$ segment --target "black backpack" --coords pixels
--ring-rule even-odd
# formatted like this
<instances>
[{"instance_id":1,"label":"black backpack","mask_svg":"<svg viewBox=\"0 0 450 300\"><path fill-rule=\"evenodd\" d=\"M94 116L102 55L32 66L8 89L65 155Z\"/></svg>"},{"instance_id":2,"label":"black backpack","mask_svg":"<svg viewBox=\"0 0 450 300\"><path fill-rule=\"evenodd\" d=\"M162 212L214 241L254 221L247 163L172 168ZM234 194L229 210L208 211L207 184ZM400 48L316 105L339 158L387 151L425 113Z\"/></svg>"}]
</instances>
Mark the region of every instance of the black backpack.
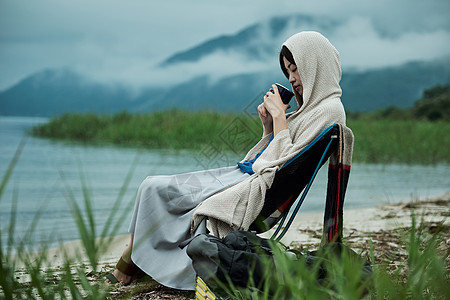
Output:
<instances>
[{"instance_id":1,"label":"black backpack","mask_svg":"<svg viewBox=\"0 0 450 300\"><path fill-rule=\"evenodd\" d=\"M277 271L277 262L273 252L276 246L287 257L293 260L294 265L302 259L307 268L314 271L318 284L328 284L328 270L332 264L339 263L338 255L344 254L362 267L361 282L365 282L372 273L371 265L353 250L341 243L329 243L315 251L304 252L289 249L280 243L273 240L261 238L254 233L246 231L233 231L222 239L206 234L201 234L197 236L188 244L187 253L192 260L193 267L199 277L203 279L211 289L217 289L222 285L228 285L232 284L236 287L252 287L262 290L266 272L272 272Z\"/></svg>"},{"instance_id":2,"label":"black backpack","mask_svg":"<svg viewBox=\"0 0 450 300\"><path fill-rule=\"evenodd\" d=\"M268 263L273 263L273 252L268 240L259 237L254 233L246 231L234 231L222 239L216 237L208 234L201 234L195 237L189 244L187 249L187 253L192 260L193 267L197 274L210 286L217 286L217 279L224 283L228 283L230 279L234 285L244 287L250 283L255 286L259 286L263 280L264 269Z\"/></svg>"}]
</instances>

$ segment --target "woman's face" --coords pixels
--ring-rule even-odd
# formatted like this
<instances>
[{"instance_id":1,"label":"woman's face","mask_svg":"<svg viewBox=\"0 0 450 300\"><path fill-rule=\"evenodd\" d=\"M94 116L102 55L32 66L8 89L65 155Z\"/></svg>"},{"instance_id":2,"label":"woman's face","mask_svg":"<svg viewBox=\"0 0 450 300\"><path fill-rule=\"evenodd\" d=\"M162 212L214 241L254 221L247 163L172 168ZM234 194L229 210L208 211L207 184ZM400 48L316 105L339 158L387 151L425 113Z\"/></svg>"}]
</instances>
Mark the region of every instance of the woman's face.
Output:
<instances>
[{"instance_id":1,"label":"woman's face","mask_svg":"<svg viewBox=\"0 0 450 300\"><path fill-rule=\"evenodd\" d=\"M285 67L288 73L288 79L292 86L294 90L294 93L297 93L299 97L295 97L300 100L303 93L303 87L298 70L296 65L291 63L283 56L283 59Z\"/></svg>"}]
</instances>

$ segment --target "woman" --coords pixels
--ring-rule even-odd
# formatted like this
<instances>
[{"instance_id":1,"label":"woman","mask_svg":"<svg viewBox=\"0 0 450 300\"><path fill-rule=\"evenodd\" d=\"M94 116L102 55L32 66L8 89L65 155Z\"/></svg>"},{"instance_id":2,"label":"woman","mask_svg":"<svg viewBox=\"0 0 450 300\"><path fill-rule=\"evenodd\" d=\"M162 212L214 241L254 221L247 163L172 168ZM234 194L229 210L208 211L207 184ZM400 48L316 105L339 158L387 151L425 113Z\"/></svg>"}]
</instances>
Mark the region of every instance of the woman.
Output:
<instances>
[{"instance_id":1,"label":"woman","mask_svg":"<svg viewBox=\"0 0 450 300\"><path fill-rule=\"evenodd\" d=\"M131 241L121 258L114 273L108 276L108 282L129 283L137 266L157 281L166 286L179 289L191 290L195 289L195 274L185 250L178 246L191 236L206 232L206 220L212 234L221 237L234 230L247 230L261 210L266 191L272 184L276 171L286 162L299 152L321 132L329 126L336 123L345 123L345 113L340 99L341 91L339 84L341 76L339 53L324 36L316 32L301 32L290 37L283 45L280 54L280 66L293 88L298 108L289 114L284 113L289 106L283 103L275 85L264 97L264 101L257 108L263 127L263 137L248 153L238 166L215 169L170 176L155 176L146 178L139 188L134 212L130 227Z\"/></svg>"}]
</instances>

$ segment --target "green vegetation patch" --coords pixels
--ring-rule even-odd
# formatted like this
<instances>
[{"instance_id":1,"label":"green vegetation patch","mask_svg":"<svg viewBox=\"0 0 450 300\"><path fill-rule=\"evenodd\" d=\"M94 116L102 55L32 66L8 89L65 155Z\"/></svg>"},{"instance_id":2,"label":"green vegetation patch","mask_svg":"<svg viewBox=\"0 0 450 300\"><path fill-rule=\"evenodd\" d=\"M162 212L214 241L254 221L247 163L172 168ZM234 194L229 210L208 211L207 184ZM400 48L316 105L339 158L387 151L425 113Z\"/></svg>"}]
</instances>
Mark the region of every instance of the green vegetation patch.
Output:
<instances>
[{"instance_id":1,"label":"green vegetation patch","mask_svg":"<svg viewBox=\"0 0 450 300\"><path fill-rule=\"evenodd\" d=\"M221 114L214 112L189 112L173 110L148 114L131 114L124 112L112 115L76 114L66 114L52 119L47 123L33 128L31 132L34 136L96 144L112 144L130 147L142 147L160 149L187 149L200 150L208 145L213 145L217 149L224 151L233 151L243 155L258 141L261 135L261 127L259 119L240 114ZM450 123L443 121L435 122L411 119L407 120L395 120L384 118L359 117L348 120L348 125L353 131L355 136L354 153L354 161L358 162L379 163L408 163L419 164L450 163L450 137L446 133L450 132Z\"/></svg>"},{"instance_id":2,"label":"green vegetation patch","mask_svg":"<svg viewBox=\"0 0 450 300\"><path fill-rule=\"evenodd\" d=\"M434 122L411 120L386 120L350 120L346 123L353 131L355 136L354 145L353 160L358 162L379 163L402 163L421 164L450 163L450 136L446 133L450 132L450 122Z\"/></svg>"},{"instance_id":3,"label":"green vegetation patch","mask_svg":"<svg viewBox=\"0 0 450 300\"><path fill-rule=\"evenodd\" d=\"M213 144L220 150L232 150L236 152L244 152L249 143L256 143L260 137L261 132L259 120L238 114L222 114L215 112L188 112L177 110L171 110L146 114L131 114L127 112L123 112L113 115L77 114L66 114L53 118L47 123L33 128L31 132L33 136L84 142L99 144L113 144L134 147L142 147L162 149L168 148L173 149L200 149L208 144Z\"/></svg>"}]
</instances>

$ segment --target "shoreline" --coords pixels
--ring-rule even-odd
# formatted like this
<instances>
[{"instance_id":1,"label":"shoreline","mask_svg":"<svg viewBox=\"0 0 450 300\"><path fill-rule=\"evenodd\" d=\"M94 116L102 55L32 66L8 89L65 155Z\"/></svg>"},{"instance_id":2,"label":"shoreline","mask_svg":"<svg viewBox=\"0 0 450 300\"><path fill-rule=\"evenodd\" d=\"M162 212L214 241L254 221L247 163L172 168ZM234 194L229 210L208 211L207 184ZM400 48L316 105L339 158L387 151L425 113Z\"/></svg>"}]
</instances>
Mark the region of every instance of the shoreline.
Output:
<instances>
[{"instance_id":1,"label":"shoreline","mask_svg":"<svg viewBox=\"0 0 450 300\"><path fill-rule=\"evenodd\" d=\"M444 236L443 243L439 247L438 251L447 251L450 247L450 218L450 193L437 198L399 203L382 205L374 207L351 209L344 210L344 222L343 231L345 243L364 257L369 257L371 244L373 244L375 263L384 263L388 262L392 272L399 268L402 268L407 260L406 252L401 240L408 237L407 231L412 227L412 215L415 214L416 227L423 225L427 232L432 233L437 231ZM77 268L82 267L87 274L93 274L90 280L97 283L103 282L106 275L114 270L116 262L129 242L129 235L112 236L110 246L101 253L95 273L91 268L87 257L80 240L63 243L61 248L53 248L39 254L47 257L51 263L41 271L46 272L60 273L64 264L65 254L72 258L71 269L74 273ZM290 228L281 241L284 245L301 250L316 250L320 242L322 233L323 213L300 213L296 217ZM171 290L162 286L149 278L141 282L135 282L128 286L115 285L110 292L110 296L127 296L134 295L132 299L161 299L151 297L169 297L173 299L192 299L192 292ZM23 265L16 265L15 275L23 284L31 281ZM260 235L269 239L274 229ZM140 292L136 294L135 289L147 291L145 295ZM447 266L450 266L450 258L446 256Z\"/></svg>"},{"instance_id":2,"label":"shoreline","mask_svg":"<svg viewBox=\"0 0 450 300\"><path fill-rule=\"evenodd\" d=\"M423 212L424 222L444 222L444 225L450 225L450 220L442 219L442 215L448 214L450 217L450 193L436 198L391 204L385 204L373 207L357 208L353 208L345 210L343 216L344 221L343 230L344 238L356 230L366 232L370 232L384 230L389 230L411 226L411 208L416 215L416 224L420 223L420 217ZM307 245L319 243L320 239L312 237L305 232L314 231L321 231L323 223L323 212L302 212L300 211L295 218L290 228L281 241L284 245L291 246L294 244L303 243ZM99 264L103 262L107 264L115 264L114 260L118 259L129 242L129 234L123 234L109 237L112 241L109 247L100 257ZM77 251L81 250L81 254L85 254L82 248L82 244L81 240L66 241L62 245L67 255L72 256L76 255ZM44 252L53 260L52 266L63 263L61 247L53 247ZM270 238L275 228L258 235L265 238ZM87 262L87 257L83 255L83 261L79 263Z\"/></svg>"}]
</instances>

